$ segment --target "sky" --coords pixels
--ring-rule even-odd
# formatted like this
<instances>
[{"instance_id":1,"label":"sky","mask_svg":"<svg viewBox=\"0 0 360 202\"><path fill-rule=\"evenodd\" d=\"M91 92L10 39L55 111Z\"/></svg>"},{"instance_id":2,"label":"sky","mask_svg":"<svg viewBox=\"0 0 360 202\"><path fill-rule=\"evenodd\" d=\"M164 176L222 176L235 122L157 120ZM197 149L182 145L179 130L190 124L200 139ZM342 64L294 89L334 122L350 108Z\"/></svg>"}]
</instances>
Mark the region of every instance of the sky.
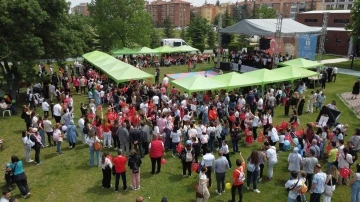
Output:
<instances>
[{"instance_id":1,"label":"sky","mask_svg":"<svg viewBox=\"0 0 360 202\"><path fill-rule=\"evenodd\" d=\"M73 7L81 3L91 2L91 0L66 0L71 2L71 7ZM205 2L205 0L194 0L188 1L190 0L183 0L186 1L190 2L195 6L200 6L204 4ZM220 3L235 2L237 1L235 0L220 0ZM207 3L210 3L215 4L216 0L207 0ZM239 2L242 1L244 0L239 0ZM149 1L154 1L152 0L151 0ZM168 1L170 0L166 0Z\"/></svg>"}]
</instances>

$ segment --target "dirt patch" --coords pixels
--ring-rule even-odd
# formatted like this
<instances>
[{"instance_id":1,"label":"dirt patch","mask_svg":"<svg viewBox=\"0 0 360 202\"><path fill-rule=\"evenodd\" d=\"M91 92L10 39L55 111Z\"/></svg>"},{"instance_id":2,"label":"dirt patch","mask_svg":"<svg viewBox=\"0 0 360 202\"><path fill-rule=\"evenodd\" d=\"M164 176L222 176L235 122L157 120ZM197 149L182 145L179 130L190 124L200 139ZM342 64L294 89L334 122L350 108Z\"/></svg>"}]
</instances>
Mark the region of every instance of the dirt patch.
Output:
<instances>
[{"instance_id":1,"label":"dirt patch","mask_svg":"<svg viewBox=\"0 0 360 202\"><path fill-rule=\"evenodd\" d=\"M359 118L360 114L360 96L357 97L357 99L351 99L352 95L352 93L350 92L347 92L339 94L339 96L343 101L344 103L348 105L348 107L352 109Z\"/></svg>"}]
</instances>

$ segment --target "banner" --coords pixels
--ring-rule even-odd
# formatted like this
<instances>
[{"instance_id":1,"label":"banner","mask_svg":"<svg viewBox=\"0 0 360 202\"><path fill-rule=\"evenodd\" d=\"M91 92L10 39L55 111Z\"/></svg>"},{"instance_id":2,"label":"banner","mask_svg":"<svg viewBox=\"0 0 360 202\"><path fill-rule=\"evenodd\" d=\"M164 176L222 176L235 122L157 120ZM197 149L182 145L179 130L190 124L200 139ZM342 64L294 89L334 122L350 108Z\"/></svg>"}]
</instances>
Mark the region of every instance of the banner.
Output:
<instances>
[{"instance_id":1,"label":"banner","mask_svg":"<svg viewBox=\"0 0 360 202\"><path fill-rule=\"evenodd\" d=\"M303 58L311 60L315 60L316 49L317 45L317 41L318 35L299 35L298 38L298 56L299 58Z\"/></svg>"}]
</instances>

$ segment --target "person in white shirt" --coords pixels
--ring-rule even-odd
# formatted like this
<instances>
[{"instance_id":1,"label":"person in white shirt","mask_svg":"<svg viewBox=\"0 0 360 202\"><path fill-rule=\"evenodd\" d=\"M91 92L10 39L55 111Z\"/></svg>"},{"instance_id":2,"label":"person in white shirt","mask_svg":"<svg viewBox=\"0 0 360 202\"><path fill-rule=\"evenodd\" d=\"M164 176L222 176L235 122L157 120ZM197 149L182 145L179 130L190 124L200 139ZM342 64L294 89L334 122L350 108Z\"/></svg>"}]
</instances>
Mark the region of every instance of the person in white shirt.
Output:
<instances>
[{"instance_id":1,"label":"person in white shirt","mask_svg":"<svg viewBox=\"0 0 360 202\"><path fill-rule=\"evenodd\" d=\"M336 66L333 68L332 75L332 79L331 79L334 83L336 81L336 77L338 72L338 68Z\"/></svg>"},{"instance_id":2,"label":"person in white shirt","mask_svg":"<svg viewBox=\"0 0 360 202\"><path fill-rule=\"evenodd\" d=\"M78 121L78 125L80 129L80 132L82 136L82 140L83 144L86 144L86 140L87 134L84 133L83 130L85 126L85 117L83 116L82 115Z\"/></svg>"},{"instance_id":3,"label":"person in white shirt","mask_svg":"<svg viewBox=\"0 0 360 202\"><path fill-rule=\"evenodd\" d=\"M206 175L209 180L209 185L207 186L211 187L212 181L211 179L212 167L214 163L215 159L215 157L211 152L209 148L208 147L205 155L204 155L202 159L201 164L202 167L206 167L207 168Z\"/></svg>"},{"instance_id":4,"label":"person in white shirt","mask_svg":"<svg viewBox=\"0 0 360 202\"><path fill-rule=\"evenodd\" d=\"M61 105L58 103L54 105L53 109L53 113L56 123L60 123L61 119L61 115L62 109Z\"/></svg>"},{"instance_id":5,"label":"person in white shirt","mask_svg":"<svg viewBox=\"0 0 360 202\"><path fill-rule=\"evenodd\" d=\"M172 156L175 157L176 151L176 149L178 145L181 140L181 135L182 137L181 131L180 131L178 126L174 126L174 127L170 135L170 137L172 140L172 144L173 152Z\"/></svg>"},{"instance_id":6,"label":"person in white shirt","mask_svg":"<svg viewBox=\"0 0 360 202\"><path fill-rule=\"evenodd\" d=\"M43 145L46 146L52 146L52 142L54 142L54 147L56 144L53 140L53 130L54 132L53 128L52 123L48 118L48 114L47 116L44 116L43 123L44 127L44 131L46 132L48 139L48 145Z\"/></svg>"},{"instance_id":7,"label":"person in white shirt","mask_svg":"<svg viewBox=\"0 0 360 202\"><path fill-rule=\"evenodd\" d=\"M259 112L255 112L255 116L253 118L252 123L251 121L252 127L253 138L256 142L257 136L257 130L260 125L261 127L261 121L259 117Z\"/></svg>"},{"instance_id":8,"label":"person in white shirt","mask_svg":"<svg viewBox=\"0 0 360 202\"><path fill-rule=\"evenodd\" d=\"M42 109L44 113L44 117L48 115L49 115L49 109L50 105L48 104L46 99L44 99L41 105L42 105Z\"/></svg>"},{"instance_id":9,"label":"person in white shirt","mask_svg":"<svg viewBox=\"0 0 360 202\"><path fill-rule=\"evenodd\" d=\"M165 73L162 83L162 86L166 88L167 89L169 85L169 79Z\"/></svg>"},{"instance_id":10,"label":"person in white shirt","mask_svg":"<svg viewBox=\"0 0 360 202\"><path fill-rule=\"evenodd\" d=\"M278 132L277 131L275 127L274 128L272 124L270 124L269 127L268 135L270 138L270 145L272 146L276 146L276 144L279 140Z\"/></svg>"},{"instance_id":11,"label":"person in white shirt","mask_svg":"<svg viewBox=\"0 0 360 202\"><path fill-rule=\"evenodd\" d=\"M299 183L298 174L298 172L291 172L291 179L288 180L285 185L285 188L289 190L288 195L288 202L297 201L296 199L299 194L299 189L301 188L302 184L303 183Z\"/></svg>"},{"instance_id":12,"label":"person in white shirt","mask_svg":"<svg viewBox=\"0 0 360 202\"><path fill-rule=\"evenodd\" d=\"M266 151L266 156L268 164L267 169L268 169L267 172L269 180L272 180L273 178L273 171L274 167L277 163L278 161L277 157L276 148L273 146L269 146L271 145L267 142L264 143Z\"/></svg>"},{"instance_id":13,"label":"person in white shirt","mask_svg":"<svg viewBox=\"0 0 360 202\"><path fill-rule=\"evenodd\" d=\"M159 96L155 95L152 97L152 99L154 104L158 107L160 107L159 102L159 98L160 100Z\"/></svg>"},{"instance_id":14,"label":"person in white shirt","mask_svg":"<svg viewBox=\"0 0 360 202\"><path fill-rule=\"evenodd\" d=\"M244 105L245 107L246 101L243 97L243 94L242 96L241 94L238 100L238 105L240 109L243 109Z\"/></svg>"},{"instance_id":15,"label":"person in white shirt","mask_svg":"<svg viewBox=\"0 0 360 202\"><path fill-rule=\"evenodd\" d=\"M141 109L144 116L147 116L148 107L148 103L145 101L140 104L140 109Z\"/></svg>"},{"instance_id":16,"label":"person in white shirt","mask_svg":"<svg viewBox=\"0 0 360 202\"><path fill-rule=\"evenodd\" d=\"M52 83L49 87L49 93L50 99L52 102L54 95L56 97L55 89L55 85L53 84Z\"/></svg>"},{"instance_id":17,"label":"person in white shirt","mask_svg":"<svg viewBox=\"0 0 360 202\"><path fill-rule=\"evenodd\" d=\"M260 95L258 100L257 103L257 108L258 112L262 113L263 109L263 104L264 104L262 96Z\"/></svg>"}]
</instances>

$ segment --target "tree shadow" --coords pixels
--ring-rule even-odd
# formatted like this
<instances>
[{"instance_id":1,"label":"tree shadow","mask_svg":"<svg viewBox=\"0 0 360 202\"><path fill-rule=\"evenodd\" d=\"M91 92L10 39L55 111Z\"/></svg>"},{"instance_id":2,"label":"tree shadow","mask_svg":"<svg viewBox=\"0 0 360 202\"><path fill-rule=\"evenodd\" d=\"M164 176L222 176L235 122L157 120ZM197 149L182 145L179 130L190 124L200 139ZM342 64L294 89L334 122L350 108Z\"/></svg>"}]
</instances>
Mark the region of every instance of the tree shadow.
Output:
<instances>
[{"instance_id":1,"label":"tree shadow","mask_svg":"<svg viewBox=\"0 0 360 202\"><path fill-rule=\"evenodd\" d=\"M169 175L168 179L173 182L181 181L183 179L182 175L172 174L173 175Z\"/></svg>"},{"instance_id":2,"label":"tree shadow","mask_svg":"<svg viewBox=\"0 0 360 202\"><path fill-rule=\"evenodd\" d=\"M96 166L92 167L87 163L82 163L74 168L77 168L75 169L84 170L89 170L93 168L99 168Z\"/></svg>"}]
</instances>

